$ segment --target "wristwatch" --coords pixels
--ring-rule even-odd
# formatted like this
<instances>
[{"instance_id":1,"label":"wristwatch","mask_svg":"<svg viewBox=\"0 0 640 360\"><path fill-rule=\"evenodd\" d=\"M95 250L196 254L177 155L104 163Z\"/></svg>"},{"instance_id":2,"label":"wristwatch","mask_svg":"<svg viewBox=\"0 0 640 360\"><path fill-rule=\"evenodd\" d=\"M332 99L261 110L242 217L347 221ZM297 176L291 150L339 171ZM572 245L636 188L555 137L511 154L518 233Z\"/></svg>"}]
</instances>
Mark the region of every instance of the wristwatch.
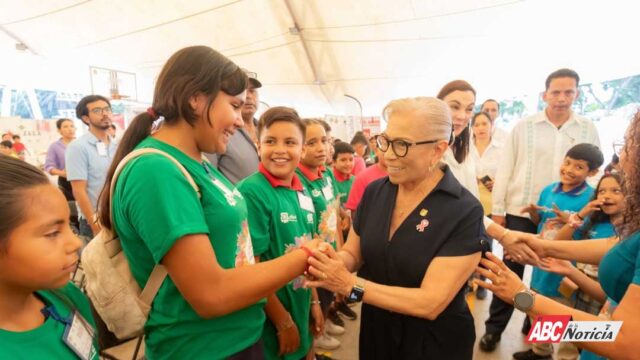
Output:
<instances>
[{"instance_id":1,"label":"wristwatch","mask_svg":"<svg viewBox=\"0 0 640 360\"><path fill-rule=\"evenodd\" d=\"M364 283L365 285L365 280L361 278L357 277L356 282L351 290L350 294L348 295L348 299L355 302L361 302L363 298L365 290Z\"/></svg>"},{"instance_id":2,"label":"wristwatch","mask_svg":"<svg viewBox=\"0 0 640 360\"><path fill-rule=\"evenodd\" d=\"M513 303L515 308L523 312L528 312L534 306L535 298L536 293L526 288L516 293L513 299Z\"/></svg>"}]
</instances>

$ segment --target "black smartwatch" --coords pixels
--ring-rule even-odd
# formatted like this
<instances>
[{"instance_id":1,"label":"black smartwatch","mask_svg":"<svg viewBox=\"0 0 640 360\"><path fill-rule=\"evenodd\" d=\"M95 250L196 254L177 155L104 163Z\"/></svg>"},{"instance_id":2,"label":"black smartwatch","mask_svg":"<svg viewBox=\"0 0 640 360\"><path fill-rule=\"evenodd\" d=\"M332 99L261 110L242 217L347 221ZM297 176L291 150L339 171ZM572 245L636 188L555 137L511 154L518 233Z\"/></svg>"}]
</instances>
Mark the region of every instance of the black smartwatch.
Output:
<instances>
[{"instance_id":1,"label":"black smartwatch","mask_svg":"<svg viewBox=\"0 0 640 360\"><path fill-rule=\"evenodd\" d=\"M356 279L356 283L351 290L350 294L348 295L348 299L351 301L357 302L361 302L363 298L365 290L364 284L365 280L361 278L357 277Z\"/></svg>"}]
</instances>

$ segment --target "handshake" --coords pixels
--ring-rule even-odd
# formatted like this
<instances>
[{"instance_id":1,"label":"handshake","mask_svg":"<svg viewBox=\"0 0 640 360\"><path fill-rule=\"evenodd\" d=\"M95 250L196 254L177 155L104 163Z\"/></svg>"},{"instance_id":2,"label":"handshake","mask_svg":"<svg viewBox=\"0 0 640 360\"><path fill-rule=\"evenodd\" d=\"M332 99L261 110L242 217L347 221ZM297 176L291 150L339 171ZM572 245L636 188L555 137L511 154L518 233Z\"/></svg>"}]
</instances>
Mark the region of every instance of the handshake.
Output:
<instances>
[{"instance_id":1,"label":"handshake","mask_svg":"<svg viewBox=\"0 0 640 360\"><path fill-rule=\"evenodd\" d=\"M518 231L508 231L501 240L501 245L503 246L505 258L523 264L538 266L542 258L547 257L545 246L545 240L541 239L535 234L526 233Z\"/></svg>"}]
</instances>

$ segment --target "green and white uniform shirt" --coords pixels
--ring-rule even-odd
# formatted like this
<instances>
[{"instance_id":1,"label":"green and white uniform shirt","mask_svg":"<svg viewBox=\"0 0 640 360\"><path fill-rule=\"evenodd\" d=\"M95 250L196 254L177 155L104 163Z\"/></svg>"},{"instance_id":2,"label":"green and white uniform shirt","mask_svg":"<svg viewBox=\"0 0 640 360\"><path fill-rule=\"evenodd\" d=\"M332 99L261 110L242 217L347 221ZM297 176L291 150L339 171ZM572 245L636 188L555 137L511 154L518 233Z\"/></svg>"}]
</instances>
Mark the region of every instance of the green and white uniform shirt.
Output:
<instances>
[{"instance_id":1,"label":"green and white uniform shirt","mask_svg":"<svg viewBox=\"0 0 640 360\"><path fill-rule=\"evenodd\" d=\"M238 188L246 200L249 213L249 226L255 254L263 261L275 259L297 248L307 241L312 239L316 226L315 208L309 194L295 174L291 184L286 184L272 176L260 163L259 171L240 182ZM303 277L299 277L276 292L277 297L284 307L290 314L299 332L300 338L300 345L295 352L279 357L279 346L276 327L270 321L266 321L262 338L265 348L265 359L284 359L299 360L307 354L313 344L313 339L309 326L309 319L311 295L311 290L302 287Z\"/></svg>"}]
</instances>

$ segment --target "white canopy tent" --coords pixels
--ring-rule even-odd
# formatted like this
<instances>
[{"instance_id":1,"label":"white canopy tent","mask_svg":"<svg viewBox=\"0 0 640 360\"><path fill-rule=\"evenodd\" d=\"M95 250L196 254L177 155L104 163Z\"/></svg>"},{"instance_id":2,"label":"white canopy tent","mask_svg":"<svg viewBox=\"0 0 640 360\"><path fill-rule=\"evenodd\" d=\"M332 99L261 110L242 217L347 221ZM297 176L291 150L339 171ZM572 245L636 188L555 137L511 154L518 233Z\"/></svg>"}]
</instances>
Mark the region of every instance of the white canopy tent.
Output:
<instances>
[{"instance_id":1,"label":"white canopy tent","mask_svg":"<svg viewBox=\"0 0 640 360\"><path fill-rule=\"evenodd\" d=\"M543 90L545 75L558 68L569 67L578 71L586 82L596 82L640 73L640 51L635 42L640 4L630 1L562 0L402 0L390 1L376 0L356 1L334 0L202 0L180 1L158 0L0 0L0 85L24 86L90 93L89 65L137 73L138 99L145 102L151 101L154 79L162 65L173 52L185 46L203 44L217 49L242 66L256 72L263 83L262 100L270 105L293 105L305 116L332 114L359 115L360 110L346 94L359 99L364 115L377 115L389 99L406 96L434 95L443 84L457 78L466 79L477 88L479 101L489 97L501 98Z\"/></svg>"}]
</instances>

